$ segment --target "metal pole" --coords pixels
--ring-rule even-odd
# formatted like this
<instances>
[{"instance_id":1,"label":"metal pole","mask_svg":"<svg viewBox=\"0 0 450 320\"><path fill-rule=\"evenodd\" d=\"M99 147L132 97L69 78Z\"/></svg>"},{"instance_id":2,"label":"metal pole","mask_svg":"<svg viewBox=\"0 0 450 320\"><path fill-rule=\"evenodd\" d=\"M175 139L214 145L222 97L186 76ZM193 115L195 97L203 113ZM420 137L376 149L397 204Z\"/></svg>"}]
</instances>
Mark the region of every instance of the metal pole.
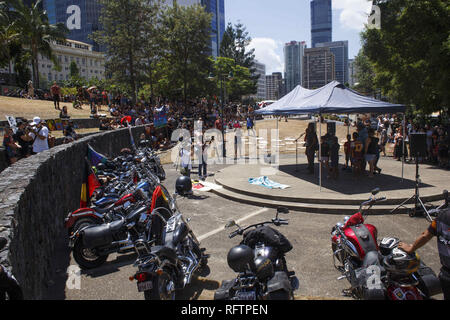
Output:
<instances>
[{"instance_id":1,"label":"metal pole","mask_svg":"<svg viewBox=\"0 0 450 320\"><path fill-rule=\"evenodd\" d=\"M321 111L319 114L319 135L318 139L319 147L319 186L320 186L319 190L321 193L322 185L322 171L321 154L321 136L322 138L321 131L322 133L321 126Z\"/></svg>"},{"instance_id":2,"label":"metal pole","mask_svg":"<svg viewBox=\"0 0 450 320\"><path fill-rule=\"evenodd\" d=\"M221 92L221 104L222 122L222 133L223 147L222 154L225 164L226 153L226 149L225 144L226 142L224 130L224 97L223 80L221 75L220 74Z\"/></svg>"}]
</instances>

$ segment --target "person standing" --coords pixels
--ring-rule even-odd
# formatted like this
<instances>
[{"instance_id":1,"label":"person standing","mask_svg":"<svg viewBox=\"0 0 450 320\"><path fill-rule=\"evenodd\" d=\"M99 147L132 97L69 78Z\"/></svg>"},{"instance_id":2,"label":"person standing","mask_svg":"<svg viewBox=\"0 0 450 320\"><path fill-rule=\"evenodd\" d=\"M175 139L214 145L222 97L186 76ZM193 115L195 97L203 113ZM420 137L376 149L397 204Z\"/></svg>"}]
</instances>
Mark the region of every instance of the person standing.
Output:
<instances>
[{"instance_id":1,"label":"person standing","mask_svg":"<svg viewBox=\"0 0 450 320\"><path fill-rule=\"evenodd\" d=\"M374 175L375 168L375 164L378 148L378 143L379 139L375 137L375 131L372 127L369 130L369 135L365 142L365 160L369 165L369 176L371 179Z\"/></svg>"},{"instance_id":2,"label":"person standing","mask_svg":"<svg viewBox=\"0 0 450 320\"><path fill-rule=\"evenodd\" d=\"M60 102L61 90L59 86L57 84L55 80L51 88L51 92L53 99L55 109L60 110Z\"/></svg>"},{"instance_id":3,"label":"person standing","mask_svg":"<svg viewBox=\"0 0 450 320\"><path fill-rule=\"evenodd\" d=\"M43 125L42 120L38 117L34 117L33 119L32 126L34 126L34 130L33 131L29 133L30 137L33 139L32 146L32 150L33 154L36 154L49 149L48 143L48 139L49 131L47 127Z\"/></svg>"},{"instance_id":4,"label":"person standing","mask_svg":"<svg viewBox=\"0 0 450 320\"><path fill-rule=\"evenodd\" d=\"M314 173L314 162L315 154L318 149L318 140L316 132L315 133L314 123L309 123L308 127L307 127L304 140L305 142L306 149L305 153L307 157L308 163L308 172L312 174Z\"/></svg>"},{"instance_id":5,"label":"person standing","mask_svg":"<svg viewBox=\"0 0 450 320\"><path fill-rule=\"evenodd\" d=\"M33 81L31 80L29 80L27 85L28 87L28 92L27 90L28 96L29 99L34 99L34 92Z\"/></svg>"},{"instance_id":6,"label":"person standing","mask_svg":"<svg viewBox=\"0 0 450 320\"><path fill-rule=\"evenodd\" d=\"M19 119L17 122L18 128L14 136L15 142L16 140L21 147L19 151L19 157L22 158L28 157L30 154L30 141L32 141L32 138L28 135L29 131L26 127L25 122Z\"/></svg>"},{"instance_id":7,"label":"person standing","mask_svg":"<svg viewBox=\"0 0 450 320\"><path fill-rule=\"evenodd\" d=\"M13 136L13 132L12 128L8 127L7 129L6 127L5 133L3 139L3 145L5 148L7 156L8 159L10 164L14 164L18 159L18 153L19 153L18 149L19 149L14 140Z\"/></svg>"},{"instance_id":8,"label":"person standing","mask_svg":"<svg viewBox=\"0 0 450 320\"><path fill-rule=\"evenodd\" d=\"M417 238L413 244L408 244L400 242L398 247L408 253L412 253L426 244L436 235L440 261L442 266L440 271L439 278L444 296L444 300L450 300L450 209L448 208L440 212L438 216L424 232Z\"/></svg>"}]
</instances>

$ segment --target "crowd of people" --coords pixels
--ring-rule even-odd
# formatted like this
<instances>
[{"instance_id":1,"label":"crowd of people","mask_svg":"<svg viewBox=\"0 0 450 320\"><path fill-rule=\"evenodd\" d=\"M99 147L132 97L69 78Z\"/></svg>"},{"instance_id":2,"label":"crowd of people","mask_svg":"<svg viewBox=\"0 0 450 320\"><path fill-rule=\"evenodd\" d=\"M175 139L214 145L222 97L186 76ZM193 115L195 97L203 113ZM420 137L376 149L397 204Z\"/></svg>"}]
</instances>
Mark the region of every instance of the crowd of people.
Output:
<instances>
[{"instance_id":1,"label":"crowd of people","mask_svg":"<svg viewBox=\"0 0 450 320\"><path fill-rule=\"evenodd\" d=\"M378 165L380 156L387 156L387 145L391 144L393 148L393 159L399 161L415 161L416 155L411 152L411 135L420 133L426 135L426 154L417 156L418 162L436 165L446 170L450 167L449 156L450 134L448 126L427 123L420 125L412 120L407 121L407 125L403 129L403 122L395 115L378 116L377 121L365 120L360 119L353 124L356 128L356 131L348 135L343 146L345 156L342 170L349 170L356 176L360 176L366 172L368 177L372 178L376 174L380 174L382 170ZM318 139L315 130L314 123L310 123L305 133L305 143L308 162L308 171L314 174L314 158L320 147L320 157L319 161L323 171L327 173L327 178L337 179L339 175L339 155L340 145L338 139L334 134L328 133Z\"/></svg>"}]
</instances>

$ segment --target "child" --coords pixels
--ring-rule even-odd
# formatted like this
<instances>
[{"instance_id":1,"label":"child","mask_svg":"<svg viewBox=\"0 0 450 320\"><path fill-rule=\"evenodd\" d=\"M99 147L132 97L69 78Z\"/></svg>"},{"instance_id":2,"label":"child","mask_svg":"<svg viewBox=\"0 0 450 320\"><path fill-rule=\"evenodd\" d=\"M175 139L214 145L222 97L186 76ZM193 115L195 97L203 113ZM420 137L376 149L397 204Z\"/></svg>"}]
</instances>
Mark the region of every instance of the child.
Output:
<instances>
[{"instance_id":1,"label":"child","mask_svg":"<svg viewBox=\"0 0 450 320\"><path fill-rule=\"evenodd\" d=\"M343 170L347 170L349 168L349 164L348 166L351 156L351 135L347 135L347 140L344 144L345 160L345 165L343 168Z\"/></svg>"},{"instance_id":2,"label":"child","mask_svg":"<svg viewBox=\"0 0 450 320\"><path fill-rule=\"evenodd\" d=\"M339 174L338 168L339 158L339 151L340 147L337 136L332 136L334 137L330 137L331 141L330 152L330 159L331 163L330 168L330 174L333 179L337 179Z\"/></svg>"}]
</instances>

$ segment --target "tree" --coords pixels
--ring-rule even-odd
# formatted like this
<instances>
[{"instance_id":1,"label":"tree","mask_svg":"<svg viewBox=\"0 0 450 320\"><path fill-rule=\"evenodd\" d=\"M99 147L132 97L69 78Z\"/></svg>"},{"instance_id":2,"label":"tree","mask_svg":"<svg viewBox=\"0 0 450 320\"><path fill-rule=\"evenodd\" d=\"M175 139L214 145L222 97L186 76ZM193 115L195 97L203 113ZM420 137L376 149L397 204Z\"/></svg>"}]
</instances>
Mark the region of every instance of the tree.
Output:
<instances>
[{"instance_id":1,"label":"tree","mask_svg":"<svg viewBox=\"0 0 450 320\"><path fill-rule=\"evenodd\" d=\"M186 7L175 4L171 7L167 8L162 19L162 28L164 53L160 66L167 73L164 77L160 79L160 84L166 83L170 83L174 89L181 89L184 102L188 98L203 94L205 89L209 84L207 79L209 70L211 70L211 63L208 57L210 50L210 28L212 16L206 12L203 6L199 5L194 5ZM173 95L178 94L174 90Z\"/></svg>"},{"instance_id":2,"label":"tree","mask_svg":"<svg viewBox=\"0 0 450 320\"><path fill-rule=\"evenodd\" d=\"M259 74L255 74L256 69L255 64L255 55L254 53L255 49L247 50L247 49L251 42L251 38L248 34L244 25L238 22L234 27L231 23L228 23L221 42L220 51L220 56L234 59L235 65L249 70L250 76L253 83L250 87L247 85L248 90L243 90L243 95L248 94L255 93L257 89L257 83L259 78Z\"/></svg>"},{"instance_id":3,"label":"tree","mask_svg":"<svg viewBox=\"0 0 450 320\"><path fill-rule=\"evenodd\" d=\"M375 85L374 81L375 73L372 65L368 58L364 53L363 49L361 49L358 54L355 58L355 66L357 71L356 74L357 84L355 84L354 89L365 95L373 95L375 91Z\"/></svg>"},{"instance_id":4,"label":"tree","mask_svg":"<svg viewBox=\"0 0 450 320\"><path fill-rule=\"evenodd\" d=\"M119 0L115 1L103 0L99 0L102 9L99 21L104 29L94 32L91 38L95 41L106 46L107 63L106 64L107 73L111 75L113 81L126 84L135 102L139 86L143 78L143 72L147 67L148 60L145 57L148 42L149 38L148 25L154 23L154 18L159 14L157 4L161 1L143 0Z\"/></svg>"},{"instance_id":5,"label":"tree","mask_svg":"<svg viewBox=\"0 0 450 320\"><path fill-rule=\"evenodd\" d=\"M398 102L409 105L426 113L437 111L449 106L450 60L450 38L449 34L450 26L450 7L447 0L423 0L419 1L399 0L393 0L387 1L376 0L373 2L381 8L381 29L367 29L362 34L363 50L374 67L375 75L374 79L376 86L382 89L383 94Z\"/></svg>"},{"instance_id":6,"label":"tree","mask_svg":"<svg viewBox=\"0 0 450 320\"><path fill-rule=\"evenodd\" d=\"M5 2L0 2L0 47L5 49L0 51L0 66L8 65L8 83L12 82L11 81L11 64L13 47L19 44L20 34L17 30L15 21L11 19L11 16L9 12L9 9Z\"/></svg>"},{"instance_id":7,"label":"tree","mask_svg":"<svg viewBox=\"0 0 450 320\"><path fill-rule=\"evenodd\" d=\"M70 64L70 68L69 66L70 71L70 75L71 79L73 77L78 77L79 75L79 70L77 65L75 61L72 61Z\"/></svg>"},{"instance_id":8,"label":"tree","mask_svg":"<svg viewBox=\"0 0 450 320\"><path fill-rule=\"evenodd\" d=\"M12 7L11 13L16 25L17 30L20 34L20 40L23 45L25 51L29 53L30 60L31 60L33 80L36 88L40 88L38 55L40 54L45 57L51 60L55 66L59 65L57 58L54 55L51 45L52 41L65 41L69 31L62 22L55 25L50 25L46 12L42 10L42 0L38 0L30 6L24 4L22 0L8 0L8 5Z\"/></svg>"}]
</instances>

